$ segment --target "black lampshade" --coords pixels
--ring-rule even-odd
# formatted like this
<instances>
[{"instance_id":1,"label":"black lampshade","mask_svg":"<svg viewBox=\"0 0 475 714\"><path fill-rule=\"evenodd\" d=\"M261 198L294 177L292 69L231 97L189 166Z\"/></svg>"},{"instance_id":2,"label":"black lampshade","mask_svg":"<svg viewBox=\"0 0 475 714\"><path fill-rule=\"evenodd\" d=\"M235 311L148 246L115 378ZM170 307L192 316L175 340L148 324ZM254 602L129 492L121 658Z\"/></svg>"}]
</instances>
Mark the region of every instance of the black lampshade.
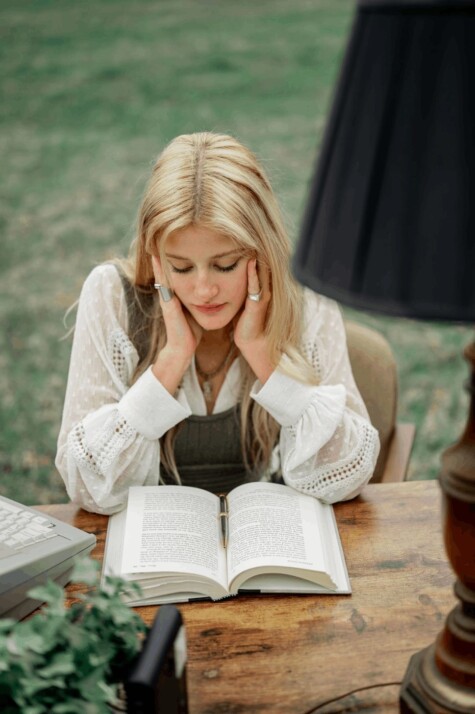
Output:
<instances>
[{"instance_id":1,"label":"black lampshade","mask_svg":"<svg viewBox=\"0 0 475 714\"><path fill-rule=\"evenodd\" d=\"M358 6L307 204L293 265L296 278L311 288L354 307L426 319L475 322L475 2L423 2L360 1Z\"/></svg>"}]
</instances>

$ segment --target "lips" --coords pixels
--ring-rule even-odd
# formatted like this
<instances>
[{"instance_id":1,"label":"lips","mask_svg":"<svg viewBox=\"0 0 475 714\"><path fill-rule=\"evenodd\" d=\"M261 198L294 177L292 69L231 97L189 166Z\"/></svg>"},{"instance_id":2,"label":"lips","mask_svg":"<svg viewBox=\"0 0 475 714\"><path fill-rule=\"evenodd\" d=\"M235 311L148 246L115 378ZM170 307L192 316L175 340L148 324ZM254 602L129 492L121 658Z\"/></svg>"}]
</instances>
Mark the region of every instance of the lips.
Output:
<instances>
[{"instance_id":1,"label":"lips","mask_svg":"<svg viewBox=\"0 0 475 714\"><path fill-rule=\"evenodd\" d=\"M221 304L201 305L194 305L194 308L204 314L213 314L217 313L222 310L225 306L225 303Z\"/></svg>"}]
</instances>

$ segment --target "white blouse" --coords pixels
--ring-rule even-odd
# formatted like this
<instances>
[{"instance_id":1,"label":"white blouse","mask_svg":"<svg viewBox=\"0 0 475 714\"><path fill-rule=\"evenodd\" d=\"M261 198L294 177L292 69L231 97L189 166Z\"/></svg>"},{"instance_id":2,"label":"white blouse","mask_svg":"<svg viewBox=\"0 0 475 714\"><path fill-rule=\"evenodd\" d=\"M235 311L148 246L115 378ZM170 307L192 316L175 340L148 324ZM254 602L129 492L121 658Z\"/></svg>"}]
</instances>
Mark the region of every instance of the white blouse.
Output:
<instances>
[{"instance_id":1,"label":"white blouse","mask_svg":"<svg viewBox=\"0 0 475 714\"><path fill-rule=\"evenodd\" d=\"M206 407L193 362L185 374L178 392L173 397L148 369L133 385L129 386L140 357L128 336L128 311L121 279L114 265L104 264L94 269L84 283L79 302L56 464L71 499L89 511L110 514L125 507L129 486L159 484L160 447L159 438L172 427L192 414L206 415ZM304 384L286 375L277 368L264 385L256 381L251 396L281 424L280 438L271 470L280 464L285 484L330 503L355 497L372 476L379 450L378 432L370 424L366 409L353 379L347 351L344 326L337 303L305 290L305 326L302 350L314 368L319 381L318 387ZM224 411L237 403L240 383L239 362L235 360L228 372L215 404L214 414Z\"/></svg>"}]
</instances>

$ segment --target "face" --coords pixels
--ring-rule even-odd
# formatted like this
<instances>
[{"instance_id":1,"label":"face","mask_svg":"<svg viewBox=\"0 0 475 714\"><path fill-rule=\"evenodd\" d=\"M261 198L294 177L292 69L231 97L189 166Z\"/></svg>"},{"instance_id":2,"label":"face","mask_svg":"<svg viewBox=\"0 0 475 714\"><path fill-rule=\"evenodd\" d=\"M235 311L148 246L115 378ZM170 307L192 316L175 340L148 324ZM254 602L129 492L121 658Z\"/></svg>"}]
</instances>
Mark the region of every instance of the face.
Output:
<instances>
[{"instance_id":1,"label":"face","mask_svg":"<svg viewBox=\"0 0 475 714\"><path fill-rule=\"evenodd\" d=\"M206 330L219 330L228 325L240 310L247 296L247 267L248 259L230 238L207 228L198 226L191 226L173 233L166 242L165 252L171 285L176 295L201 327Z\"/></svg>"}]
</instances>

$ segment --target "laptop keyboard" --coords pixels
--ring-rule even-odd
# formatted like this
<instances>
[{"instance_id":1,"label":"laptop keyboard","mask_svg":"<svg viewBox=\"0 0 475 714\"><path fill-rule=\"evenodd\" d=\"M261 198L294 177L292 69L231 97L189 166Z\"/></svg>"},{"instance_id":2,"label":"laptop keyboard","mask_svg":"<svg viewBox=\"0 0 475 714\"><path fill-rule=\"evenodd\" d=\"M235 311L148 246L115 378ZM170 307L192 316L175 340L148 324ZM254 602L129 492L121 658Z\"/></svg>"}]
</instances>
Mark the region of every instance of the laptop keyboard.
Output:
<instances>
[{"instance_id":1,"label":"laptop keyboard","mask_svg":"<svg viewBox=\"0 0 475 714\"><path fill-rule=\"evenodd\" d=\"M0 501L0 557L8 555L14 551L18 551L32 544L56 537L56 533L55 524L48 520L47 518L25 509Z\"/></svg>"}]
</instances>

